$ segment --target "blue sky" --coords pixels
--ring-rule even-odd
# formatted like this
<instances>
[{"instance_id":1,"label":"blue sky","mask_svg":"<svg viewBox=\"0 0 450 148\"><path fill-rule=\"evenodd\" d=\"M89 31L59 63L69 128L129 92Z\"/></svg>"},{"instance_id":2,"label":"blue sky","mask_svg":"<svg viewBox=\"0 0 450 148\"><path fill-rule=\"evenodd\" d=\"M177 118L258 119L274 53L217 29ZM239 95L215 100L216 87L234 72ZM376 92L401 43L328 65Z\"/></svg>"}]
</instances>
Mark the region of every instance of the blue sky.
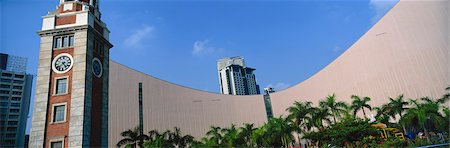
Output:
<instances>
[{"instance_id":1,"label":"blue sky","mask_svg":"<svg viewBox=\"0 0 450 148\"><path fill-rule=\"evenodd\" d=\"M296 84L310 77L331 62L349 47L388 11L396 4L397 0L355 0L277 1L266 0L262 1L246 0L219 1L207 0L196 1L192 0L182 1L172 0L168 1L120 0L101 0L100 7L102 14L102 19L111 31L110 40L114 46L111 50L111 59L135 69L159 78L172 82L197 89L215 92L219 92L219 87L216 68L216 60L223 57L236 56L244 56L247 66L256 68L256 79L262 88L270 86L280 90ZM39 47L39 38L36 32L41 29L42 21L41 16L46 15L47 11L53 11L60 0L0 0L0 52L21 56L28 58L28 73L37 74L37 67Z\"/></svg>"}]
</instances>

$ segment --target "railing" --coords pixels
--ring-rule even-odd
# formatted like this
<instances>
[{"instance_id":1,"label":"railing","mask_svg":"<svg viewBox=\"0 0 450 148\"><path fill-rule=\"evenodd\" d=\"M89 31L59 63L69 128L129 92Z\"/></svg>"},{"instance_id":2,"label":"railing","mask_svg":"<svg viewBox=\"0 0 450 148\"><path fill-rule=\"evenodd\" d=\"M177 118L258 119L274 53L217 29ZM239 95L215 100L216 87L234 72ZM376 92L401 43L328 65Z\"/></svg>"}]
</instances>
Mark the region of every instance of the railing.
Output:
<instances>
[{"instance_id":1,"label":"railing","mask_svg":"<svg viewBox=\"0 0 450 148\"><path fill-rule=\"evenodd\" d=\"M436 144L434 145L422 146L416 148L428 148L439 147L450 146L450 143L446 143L442 144Z\"/></svg>"}]
</instances>

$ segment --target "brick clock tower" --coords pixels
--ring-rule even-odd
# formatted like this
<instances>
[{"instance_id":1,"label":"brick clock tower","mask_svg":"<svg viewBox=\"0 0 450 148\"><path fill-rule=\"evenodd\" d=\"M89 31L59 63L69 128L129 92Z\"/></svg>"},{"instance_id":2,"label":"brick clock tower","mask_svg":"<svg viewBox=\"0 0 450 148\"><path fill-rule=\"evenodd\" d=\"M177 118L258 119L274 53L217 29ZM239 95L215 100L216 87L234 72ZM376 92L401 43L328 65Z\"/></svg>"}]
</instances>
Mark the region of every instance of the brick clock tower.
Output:
<instances>
[{"instance_id":1,"label":"brick clock tower","mask_svg":"<svg viewBox=\"0 0 450 148\"><path fill-rule=\"evenodd\" d=\"M59 4L55 10L42 17L43 21L42 30L38 32L40 39L40 50L38 72L35 101L29 142L29 146L35 148L98 147L108 147L108 93L109 59L109 50L112 46L109 40L109 31L106 26L101 20L101 15L99 11L99 0L60 0Z\"/></svg>"}]
</instances>

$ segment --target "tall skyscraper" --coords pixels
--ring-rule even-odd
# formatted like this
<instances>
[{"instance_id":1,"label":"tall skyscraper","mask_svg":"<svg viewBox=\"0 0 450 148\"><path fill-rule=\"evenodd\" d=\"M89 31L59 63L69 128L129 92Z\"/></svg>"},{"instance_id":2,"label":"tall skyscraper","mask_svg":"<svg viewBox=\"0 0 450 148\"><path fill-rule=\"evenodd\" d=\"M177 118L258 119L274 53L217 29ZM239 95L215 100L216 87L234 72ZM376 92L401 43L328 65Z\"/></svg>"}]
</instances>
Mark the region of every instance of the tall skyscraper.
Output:
<instances>
[{"instance_id":1,"label":"tall skyscraper","mask_svg":"<svg viewBox=\"0 0 450 148\"><path fill-rule=\"evenodd\" d=\"M253 73L256 69L245 66L244 57L228 57L230 58L225 58L218 60L217 64L219 81L220 86L220 90L222 94L238 95L251 95L260 94L259 85L257 85L256 80L254 73Z\"/></svg>"},{"instance_id":2,"label":"tall skyscraper","mask_svg":"<svg viewBox=\"0 0 450 148\"><path fill-rule=\"evenodd\" d=\"M24 147L25 133L29 109L30 99L32 87L33 76L25 73L26 71L26 64L27 60L26 58L0 53L0 147Z\"/></svg>"},{"instance_id":3,"label":"tall skyscraper","mask_svg":"<svg viewBox=\"0 0 450 148\"><path fill-rule=\"evenodd\" d=\"M34 108L32 120L32 125L29 140L29 146L35 148L92 147L108 147L108 126L109 54L109 50L112 46L109 41L109 31L104 23L101 19L101 14L99 8L99 0L59 0L56 10L48 13L43 19L42 29L38 33L40 37L40 54L39 58L36 95L34 101Z\"/></svg>"}]
</instances>

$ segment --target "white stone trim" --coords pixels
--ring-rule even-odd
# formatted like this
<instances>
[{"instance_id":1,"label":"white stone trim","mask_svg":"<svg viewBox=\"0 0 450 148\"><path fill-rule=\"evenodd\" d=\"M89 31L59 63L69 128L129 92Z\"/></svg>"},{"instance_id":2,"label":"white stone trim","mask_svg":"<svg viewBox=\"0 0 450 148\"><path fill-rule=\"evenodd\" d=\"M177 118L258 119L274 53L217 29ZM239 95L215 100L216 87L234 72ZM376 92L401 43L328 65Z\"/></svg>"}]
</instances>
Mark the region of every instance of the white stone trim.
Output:
<instances>
[{"instance_id":1,"label":"white stone trim","mask_svg":"<svg viewBox=\"0 0 450 148\"><path fill-rule=\"evenodd\" d=\"M92 71L92 72L96 77L101 78L103 73L103 65L99 59L97 58L93 58L92 63L92 67L91 65ZM94 62L97 61L100 65L100 74L98 75L95 74L94 69Z\"/></svg>"},{"instance_id":2,"label":"white stone trim","mask_svg":"<svg viewBox=\"0 0 450 148\"><path fill-rule=\"evenodd\" d=\"M54 124L63 123L67 122L67 102L62 102L64 103L58 103L52 104L51 117L51 122L49 123ZM62 121L54 122L54 116L55 108L56 106L60 106L63 105L65 106L64 110L65 108L64 113L64 120Z\"/></svg>"},{"instance_id":3,"label":"white stone trim","mask_svg":"<svg viewBox=\"0 0 450 148\"><path fill-rule=\"evenodd\" d=\"M55 26L55 29L64 28L72 27L76 26L89 25L93 27L94 27L94 20L93 15L86 10L87 11L76 12L64 13L60 15L58 15L59 17L64 16L76 15L76 20L74 24L70 24L62 25Z\"/></svg>"},{"instance_id":4,"label":"white stone trim","mask_svg":"<svg viewBox=\"0 0 450 148\"><path fill-rule=\"evenodd\" d=\"M60 77L56 77L54 80L55 84L54 82L53 89L53 96L58 96L67 95L69 92L69 88L68 90L69 84L69 76L64 76ZM67 79L66 88L66 89L65 93L59 94L57 94L57 89L56 89L58 84L59 83L57 83L59 79L65 79L63 78Z\"/></svg>"},{"instance_id":5,"label":"white stone trim","mask_svg":"<svg viewBox=\"0 0 450 148\"><path fill-rule=\"evenodd\" d=\"M42 30L49 30L54 29L55 25L55 21L56 19L55 15L50 15L52 16L44 17L43 18Z\"/></svg>"},{"instance_id":6,"label":"white stone trim","mask_svg":"<svg viewBox=\"0 0 450 148\"><path fill-rule=\"evenodd\" d=\"M63 11L72 10L73 8L73 3L65 3L67 4L63 4Z\"/></svg>"},{"instance_id":7,"label":"white stone trim","mask_svg":"<svg viewBox=\"0 0 450 148\"><path fill-rule=\"evenodd\" d=\"M74 63L74 60L72 56L68 53L62 53L58 55L54 58L53 57L52 64L52 69L55 73L60 74L67 73L65 72L71 71L69 70L73 67ZM65 56L69 57L70 61L71 59L71 64L68 69L67 69L64 71L58 71L55 66L56 61L59 57L63 57L61 56Z\"/></svg>"},{"instance_id":8,"label":"white stone trim","mask_svg":"<svg viewBox=\"0 0 450 148\"><path fill-rule=\"evenodd\" d=\"M64 137L59 137L55 138L51 138L49 141L49 143L48 148L51 148L51 143L53 142L57 142L61 141L62 143L62 147L64 148L65 146L65 142Z\"/></svg>"}]
</instances>

